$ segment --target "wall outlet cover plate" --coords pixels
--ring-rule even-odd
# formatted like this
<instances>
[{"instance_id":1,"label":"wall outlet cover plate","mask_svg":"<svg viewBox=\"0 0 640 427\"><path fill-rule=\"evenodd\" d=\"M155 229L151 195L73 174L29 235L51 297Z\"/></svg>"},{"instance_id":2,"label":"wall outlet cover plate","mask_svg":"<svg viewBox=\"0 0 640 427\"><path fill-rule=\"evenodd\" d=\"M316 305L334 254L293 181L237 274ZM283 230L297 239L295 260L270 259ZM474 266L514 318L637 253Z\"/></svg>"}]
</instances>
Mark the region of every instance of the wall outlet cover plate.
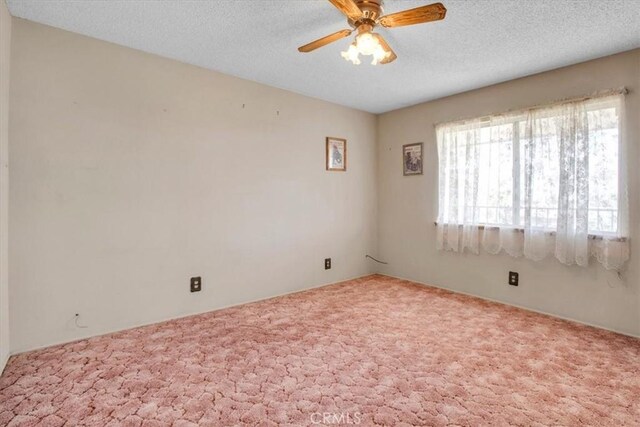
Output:
<instances>
[{"instance_id":1,"label":"wall outlet cover plate","mask_svg":"<svg viewBox=\"0 0 640 427\"><path fill-rule=\"evenodd\" d=\"M508 284L512 286L518 286L519 284L519 273L511 271L509 273Z\"/></svg>"},{"instance_id":2,"label":"wall outlet cover plate","mask_svg":"<svg viewBox=\"0 0 640 427\"><path fill-rule=\"evenodd\" d=\"M192 277L190 280L190 291L193 292L197 292L201 291L202 283L201 277L197 276L199 277Z\"/></svg>"}]
</instances>

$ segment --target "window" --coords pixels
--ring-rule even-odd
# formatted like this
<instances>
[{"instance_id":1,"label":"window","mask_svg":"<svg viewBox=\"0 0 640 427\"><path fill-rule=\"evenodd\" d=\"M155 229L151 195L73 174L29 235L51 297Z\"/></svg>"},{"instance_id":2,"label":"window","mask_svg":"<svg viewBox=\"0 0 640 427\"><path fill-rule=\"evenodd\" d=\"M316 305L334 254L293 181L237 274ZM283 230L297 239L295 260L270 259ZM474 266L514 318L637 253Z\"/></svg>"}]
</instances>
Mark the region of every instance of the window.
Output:
<instances>
[{"instance_id":1,"label":"window","mask_svg":"<svg viewBox=\"0 0 640 427\"><path fill-rule=\"evenodd\" d=\"M620 93L606 96L579 100L483 118L439 125L437 129L439 164L439 211L438 224L442 225L496 229L522 230L529 238L535 234L571 236L574 245L576 238L601 237L620 239L626 232L626 201L621 190L621 171L625 170L620 158L621 142L621 120L623 97ZM452 249L463 250L466 246L475 251L474 235L459 236L451 227L447 234L453 236Z\"/></svg>"}]
</instances>

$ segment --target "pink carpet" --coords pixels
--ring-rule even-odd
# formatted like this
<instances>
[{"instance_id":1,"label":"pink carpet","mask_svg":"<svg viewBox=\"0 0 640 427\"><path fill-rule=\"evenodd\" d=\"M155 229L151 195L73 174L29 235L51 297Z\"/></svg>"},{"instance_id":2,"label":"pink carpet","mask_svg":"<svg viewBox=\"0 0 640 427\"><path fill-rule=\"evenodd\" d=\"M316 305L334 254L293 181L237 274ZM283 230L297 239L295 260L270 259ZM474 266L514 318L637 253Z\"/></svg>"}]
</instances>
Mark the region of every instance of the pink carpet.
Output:
<instances>
[{"instance_id":1,"label":"pink carpet","mask_svg":"<svg viewBox=\"0 0 640 427\"><path fill-rule=\"evenodd\" d=\"M0 425L19 426L90 426L369 425L520 425L525 426L558 425L622 426L640 424L640 340L473 298L381 276L372 276L328 287L13 356L0 380Z\"/></svg>"}]
</instances>

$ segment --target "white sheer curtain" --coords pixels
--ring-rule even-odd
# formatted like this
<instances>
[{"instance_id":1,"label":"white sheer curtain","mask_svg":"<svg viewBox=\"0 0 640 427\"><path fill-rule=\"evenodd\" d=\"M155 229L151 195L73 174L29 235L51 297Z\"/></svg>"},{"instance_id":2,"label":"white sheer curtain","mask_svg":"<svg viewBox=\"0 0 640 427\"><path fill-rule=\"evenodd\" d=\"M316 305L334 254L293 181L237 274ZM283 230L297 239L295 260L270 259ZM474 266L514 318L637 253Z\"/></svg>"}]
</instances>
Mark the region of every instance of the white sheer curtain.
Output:
<instances>
[{"instance_id":1,"label":"white sheer curtain","mask_svg":"<svg viewBox=\"0 0 640 427\"><path fill-rule=\"evenodd\" d=\"M561 263L587 266L592 255L608 269L621 269L629 256L626 173L622 127L624 98L621 90L617 93L483 118L443 124L436 126L439 162L439 212L437 226L437 247L442 250L479 252L480 248L490 253L498 253L503 250L511 255L540 260L553 253Z\"/></svg>"}]
</instances>

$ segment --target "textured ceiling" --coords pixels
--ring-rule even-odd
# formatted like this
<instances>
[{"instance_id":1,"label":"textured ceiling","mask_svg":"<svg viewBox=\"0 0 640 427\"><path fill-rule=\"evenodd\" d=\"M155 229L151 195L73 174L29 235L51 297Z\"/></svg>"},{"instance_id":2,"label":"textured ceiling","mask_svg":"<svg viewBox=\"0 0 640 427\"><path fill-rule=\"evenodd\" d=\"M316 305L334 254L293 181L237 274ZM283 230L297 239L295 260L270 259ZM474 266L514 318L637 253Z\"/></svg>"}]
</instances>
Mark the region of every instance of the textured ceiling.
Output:
<instances>
[{"instance_id":1,"label":"textured ceiling","mask_svg":"<svg viewBox=\"0 0 640 427\"><path fill-rule=\"evenodd\" d=\"M297 53L297 47L320 37L347 27L343 16L327 0L213 0L209 1L173 0L156 1L148 0L6 0L11 13L16 16L284 89L367 111L379 113L441 97L634 48L640 47L640 0L441 0L448 9L446 20L434 23L391 29L379 29L400 57L393 64L371 67L367 62L355 67L341 58L340 53L350 42L350 37L308 54ZM433 1L386 0L386 14L426 4Z\"/></svg>"}]
</instances>

